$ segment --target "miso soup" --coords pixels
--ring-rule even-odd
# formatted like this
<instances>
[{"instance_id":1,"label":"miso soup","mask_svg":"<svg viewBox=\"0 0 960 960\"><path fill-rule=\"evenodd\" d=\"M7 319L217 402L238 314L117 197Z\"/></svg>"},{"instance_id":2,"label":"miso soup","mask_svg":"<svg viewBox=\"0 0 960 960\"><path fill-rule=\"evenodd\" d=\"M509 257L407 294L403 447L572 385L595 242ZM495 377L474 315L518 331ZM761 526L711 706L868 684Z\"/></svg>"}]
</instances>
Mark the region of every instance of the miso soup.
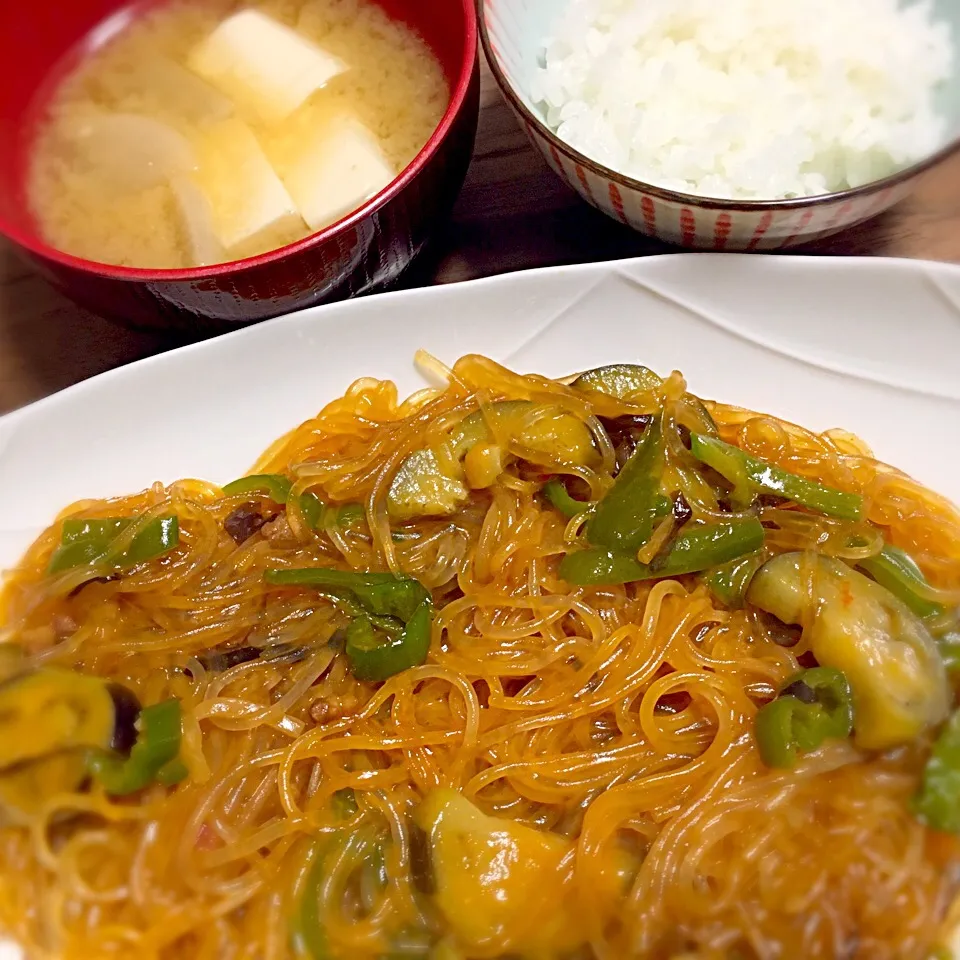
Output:
<instances>
[{"instance_id":1,"label":"miso soup","mask_svg":"<svg viewBox=\"0 0 960 960\"><path fill-rule=\"evenodd\" d=\"M294 242L341 219L387 185L414 159L442 118L450 95L441 65L425 43L407 25L394 21L372 0L260 0L247 4L218 0L173 0L130 22L78 64L53 93L31 155L28 189L31 208L46 242L61 250L94 261L144 268L191 268L255 255Z\"/></svg>"}]
</instances>

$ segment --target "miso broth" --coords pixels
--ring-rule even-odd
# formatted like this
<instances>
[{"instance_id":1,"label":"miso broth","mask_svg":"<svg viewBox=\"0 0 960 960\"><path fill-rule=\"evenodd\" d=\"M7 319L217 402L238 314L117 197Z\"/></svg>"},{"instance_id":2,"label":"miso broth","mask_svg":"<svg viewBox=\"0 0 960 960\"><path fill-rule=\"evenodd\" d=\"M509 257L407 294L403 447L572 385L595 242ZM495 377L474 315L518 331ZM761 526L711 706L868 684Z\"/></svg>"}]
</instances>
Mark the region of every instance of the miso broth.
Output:
<instances>
[{"instance_id":1,"label":"miso broth","mask_svg":"<svg viewBox=\"0 0 960 960\"><path fill-rule=\"evenodd\" d=\"M32 211L46 241L58 249L90 260L142 268L186 268L251 256L296 241L341 218L388 184L420 151L443 116L449 93L441 66L426 44L405 25L392 20L371 0L261 0L247 5L221 0L175 0L136 19L79 63L54 92L31 154L28 189Z\"/></svg>"}]
</instances>

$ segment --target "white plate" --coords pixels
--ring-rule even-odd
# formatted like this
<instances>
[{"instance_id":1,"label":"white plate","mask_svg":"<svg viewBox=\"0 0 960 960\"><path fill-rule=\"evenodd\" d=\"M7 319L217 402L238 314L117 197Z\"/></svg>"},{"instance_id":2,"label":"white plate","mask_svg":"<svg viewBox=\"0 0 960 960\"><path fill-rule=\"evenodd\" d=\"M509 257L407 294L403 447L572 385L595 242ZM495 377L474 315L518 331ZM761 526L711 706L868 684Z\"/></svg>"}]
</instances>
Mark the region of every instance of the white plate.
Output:
<instances>
[{"instance_id":1,"label":"white plate","mask_svg":"<svg viewBox=\"0 0 960 960\"><path fill-rule=\"evenodd\" d=\"M270 442L307 417L361 376L392 378L404 394L422 385L410 362L421 346L448 362L467 352L483 353L520 370L560 375L611 361L639 361L665 374L676 367L684 372L694 393L766 411L820 430L840 425L863 436L880 456L960 503L960 267L909 261L746 257L688 254L526 272L471 283L390 294L308 310L109 372L0 419L0 568L9 567L56 512L77 498L117 495L190 475L223 483L243 473Z\"/></svg>"}]
</instances>

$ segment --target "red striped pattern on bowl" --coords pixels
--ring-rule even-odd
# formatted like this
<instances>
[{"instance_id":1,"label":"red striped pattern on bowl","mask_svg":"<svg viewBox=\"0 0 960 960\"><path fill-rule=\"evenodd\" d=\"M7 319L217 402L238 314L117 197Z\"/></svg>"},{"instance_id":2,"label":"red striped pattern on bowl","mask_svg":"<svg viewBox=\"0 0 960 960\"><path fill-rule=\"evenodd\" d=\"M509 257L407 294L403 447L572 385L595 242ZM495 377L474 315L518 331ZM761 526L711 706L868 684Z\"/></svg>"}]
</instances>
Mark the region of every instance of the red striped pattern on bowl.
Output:
<instances>
[{"instance_id":1,"label":"red striped pattern on bowl","mask_svg":"<svg viewBox=\"0 0 960 960\"><path fill-rule=\"evenodd\" d=\"M606 168L563 142L546 125L537 106L530 101L527 91L550 15L556 11L556 0L476 0L483 46L495 76L507 100L529 136L551 168L588 202L616 220L641 232L680 246L709 250L750 252L780 250L828 236L875 216L905 197L921 173L958 149L960 142L956 139L928 159L886 179L840 193L788 201L749 201L721 200L683 194L641 182Z\"/></svg>"}]
</instances>

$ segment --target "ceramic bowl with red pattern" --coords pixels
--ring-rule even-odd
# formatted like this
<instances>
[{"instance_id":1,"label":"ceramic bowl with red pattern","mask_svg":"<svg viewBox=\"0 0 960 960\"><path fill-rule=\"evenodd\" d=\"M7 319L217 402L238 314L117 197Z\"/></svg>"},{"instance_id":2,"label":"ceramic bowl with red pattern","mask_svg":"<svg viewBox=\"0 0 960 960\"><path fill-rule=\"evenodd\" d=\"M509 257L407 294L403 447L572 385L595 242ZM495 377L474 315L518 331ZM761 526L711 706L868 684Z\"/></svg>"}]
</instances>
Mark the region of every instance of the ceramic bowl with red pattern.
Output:
<instances>
[{"instance_id":1,"label":"ceramic bowl with red pattern","mask_svg":"<svg viewBox=\"0 0 960 960\"><path fill-rule=\"evenodd\" d=\"M951 138L939 151L888 177L840 192L788 200L725 200L678 192L634 179L603 165L563 141L546 123L538 105L533 102L529 93L549 25L563 7L555 0L476 0L481 40L495 78L525 131L553 170L586 200L614 219L644 233L681 246L708 250L766 251L786 248L827 236L874 217L905 197L924 173L960 148L960 84L953 81L940 97L938 106L947 116ZM951 0L935 0L935 16L950 23L960 49L960 6Z\"/></svg>"},{"instance_id":2,"label":"ceramic bowl with red pattern","mask_svg":"<svg viewBox=\"0 0 960 960\"><path fill-rule=\"evenodd\" d=\"M141 269L103 264L71 256L45 243L26 203L25 181L31 142L52 80L101 36L97 29L127 11L147 6L126 0L88 0L58 4L55 13L48 5L0 4L0 59L6 66L0 101L0 231L69 296L95 311L135 327L171 329L190 335L205 335L324 302L376 289L397 278L421 250L452 207L462 185L472 154L480 104L475 0L444 0L435 4L416 0L376 0L390 16L407 23L427 42L444 69L451 94L446 112L426 145L393 182L340 221L291 245L241 260L192 269Z\"/></svg>"}]
</instances>

